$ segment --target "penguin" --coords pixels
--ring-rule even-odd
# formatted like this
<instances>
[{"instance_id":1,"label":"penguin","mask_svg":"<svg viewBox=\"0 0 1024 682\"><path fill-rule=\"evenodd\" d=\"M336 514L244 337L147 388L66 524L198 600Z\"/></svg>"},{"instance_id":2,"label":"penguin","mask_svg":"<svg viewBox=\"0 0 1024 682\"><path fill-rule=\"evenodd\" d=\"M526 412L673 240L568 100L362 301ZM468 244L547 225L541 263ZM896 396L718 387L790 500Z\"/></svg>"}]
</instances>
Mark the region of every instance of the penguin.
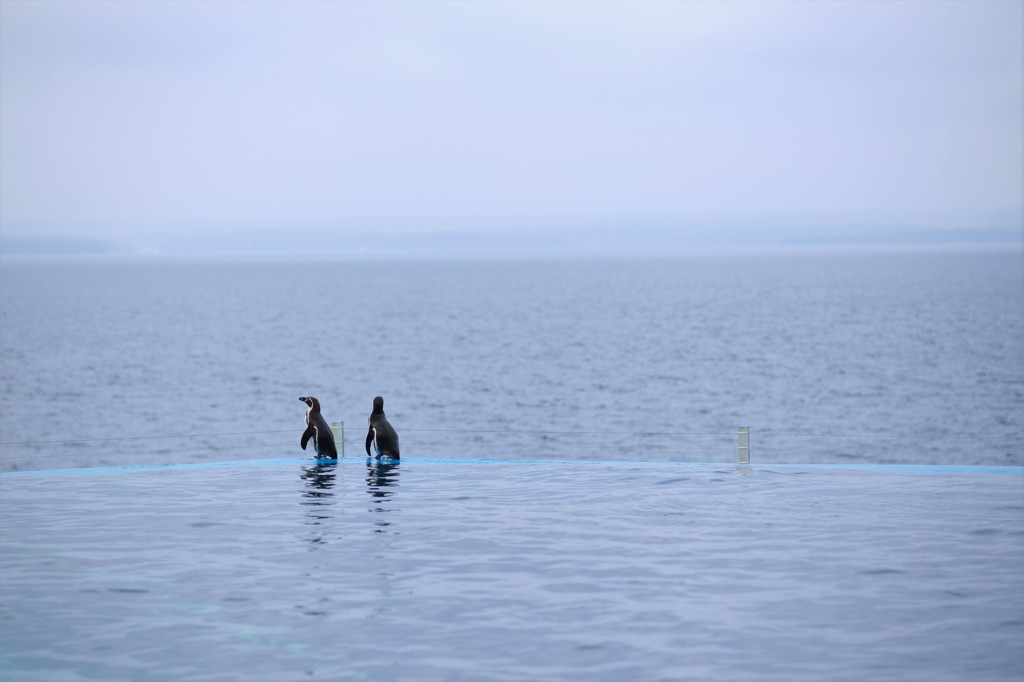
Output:
<instances>
[{"instance_id":1,"label":"penguin","mask_svg":"<svg viewBox=\"0 0 1024 682\"><path fill-rule=\"evenodd\" d=\"M373 410L368 420L369 428L365 444L367 456L371 455L370 449L372 444L376 453L377 458L385 457L393 459L400 459L398 435L385 416L383 408L383 399L380 395L373 399Z\"/></svg>"},{"instance_id":2,"label":"penguin","mask_svg":"<svg viewBox=\"0 0 1024 682\"><path fill-rule=\"evenodd\" d=\"M307 397L299 397L299 400L307 404L308 408L305 419L307 427L303 433L299 443L304 451L308 442L312 437L316 456L324 458L337 459L337 451L332 431L327 422L322 415L320 409L320 404L317 398L311 396Z\"/></svg>"}]
</instances>

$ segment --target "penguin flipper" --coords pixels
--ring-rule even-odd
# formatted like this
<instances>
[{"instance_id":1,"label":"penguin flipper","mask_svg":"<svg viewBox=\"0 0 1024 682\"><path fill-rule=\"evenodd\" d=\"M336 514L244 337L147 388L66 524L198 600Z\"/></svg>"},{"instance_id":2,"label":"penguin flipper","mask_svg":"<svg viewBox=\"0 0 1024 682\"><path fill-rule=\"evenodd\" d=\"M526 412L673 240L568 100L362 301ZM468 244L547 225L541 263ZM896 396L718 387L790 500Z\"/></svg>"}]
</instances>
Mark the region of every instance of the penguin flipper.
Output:
<instances>
[{"instance_id":1,"label":"penguin flipper","mask_svg":"<svg viewBox=\"0 0 1024 682\"><path fill-rule=\"evenodd\" d=\"M367 456L371 456L371 450L370 452L371 445L374 441L375 436L375 432L372 426L371 426L368 431L365 443L365 448Z\"/></svg>"},{"instance_id":2,"label":"penguin flipper","mask_svg":"<svg viewBox=\"0 0 1024 682\"><path fill-rule=\"evenodd\" d=\"M302 449L305 450L308 442L310 438L314 438L314 447L316 444L316 431L315 426L309 425L302 435L300 443Z\"/></svg>"}]
</instances>

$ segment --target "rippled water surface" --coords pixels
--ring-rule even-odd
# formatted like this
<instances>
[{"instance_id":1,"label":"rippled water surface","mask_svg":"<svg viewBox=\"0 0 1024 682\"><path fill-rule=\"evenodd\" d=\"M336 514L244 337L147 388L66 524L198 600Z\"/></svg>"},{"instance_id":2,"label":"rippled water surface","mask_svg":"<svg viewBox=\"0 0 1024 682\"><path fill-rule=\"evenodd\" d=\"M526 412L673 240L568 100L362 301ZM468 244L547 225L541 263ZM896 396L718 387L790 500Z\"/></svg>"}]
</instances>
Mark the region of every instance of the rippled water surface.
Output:
<instances>
[{"instance_id":1,"label":"rippled water surface","mask_svg":"<svg viewBox=\"0 0 1024 682\"><path fill-rule=\"evenodd\" d=\"M1020 680L1024 673L1024 476L1018 473L957 475L680 465L433 462L410 460L397 466L370 466L360 460L320 466L294 461L243 467L0 477L0 571L0 678L12 680L555 680Z\"/></svg>"},{"instance_id":2,"label":"rippled water surface","mask_svg":"<svg viewBox=\"0 0 1024 682\"><path fill-rule=\"evenodd\" d=\"M735 461L737 427L750 426L755 461L1024 464L1024 263L1018 252L738 256L652 260L335 263L176 262L137 260L4 260L0 268L0 470L297 456L304 409L297 396L317 395L328 419L346 422L349 453L360 450L373 395L383 395L406 452L411 456Z\"/></svg>"}]
</instances>

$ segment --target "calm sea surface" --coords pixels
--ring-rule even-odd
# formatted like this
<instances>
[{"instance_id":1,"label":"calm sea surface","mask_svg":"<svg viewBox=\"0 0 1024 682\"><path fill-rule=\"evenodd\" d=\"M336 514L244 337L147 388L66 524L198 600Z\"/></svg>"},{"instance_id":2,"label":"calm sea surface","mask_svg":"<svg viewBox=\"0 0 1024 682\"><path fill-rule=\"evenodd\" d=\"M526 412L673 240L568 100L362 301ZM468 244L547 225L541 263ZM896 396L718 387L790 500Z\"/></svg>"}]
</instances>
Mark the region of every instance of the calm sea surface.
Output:
<instances>
[{"instance_id":1,"label":"calm sea surface","mask_svg":"<svg viewBox=\"0 0 1024 682\"><path fill-rule=\"evenodd\" d=\"M297 396L317 395L328 419L345 421L347 454L361 450L372 397L382 394L407 456L734 461L737 427L750 426L754 461L979 464L1024 464L1024 265L1019 252L730 256L664 260L270 263L137 260L3 260L0 272L0 470L298 456L304 409Z\"/></svg>"}]
</instances>

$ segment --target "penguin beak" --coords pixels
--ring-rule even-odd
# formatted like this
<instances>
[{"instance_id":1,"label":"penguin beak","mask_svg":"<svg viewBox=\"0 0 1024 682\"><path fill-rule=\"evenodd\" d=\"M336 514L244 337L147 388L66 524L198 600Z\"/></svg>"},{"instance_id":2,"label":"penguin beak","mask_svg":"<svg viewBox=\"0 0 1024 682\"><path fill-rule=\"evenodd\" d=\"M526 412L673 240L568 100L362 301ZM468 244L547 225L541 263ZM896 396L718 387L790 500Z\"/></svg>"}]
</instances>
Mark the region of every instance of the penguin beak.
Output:
<instances>
[{"instance_id":1,"label":"penguin beak","mask_svg":"<svg viewBox=\"0 0 1024 682\"><path fill-rule=\"evenodd\" d=\"M306 402L307 400L307 398L305 397L299 397L298 399L303 402Z\"/></svg>"}]
</instances>

